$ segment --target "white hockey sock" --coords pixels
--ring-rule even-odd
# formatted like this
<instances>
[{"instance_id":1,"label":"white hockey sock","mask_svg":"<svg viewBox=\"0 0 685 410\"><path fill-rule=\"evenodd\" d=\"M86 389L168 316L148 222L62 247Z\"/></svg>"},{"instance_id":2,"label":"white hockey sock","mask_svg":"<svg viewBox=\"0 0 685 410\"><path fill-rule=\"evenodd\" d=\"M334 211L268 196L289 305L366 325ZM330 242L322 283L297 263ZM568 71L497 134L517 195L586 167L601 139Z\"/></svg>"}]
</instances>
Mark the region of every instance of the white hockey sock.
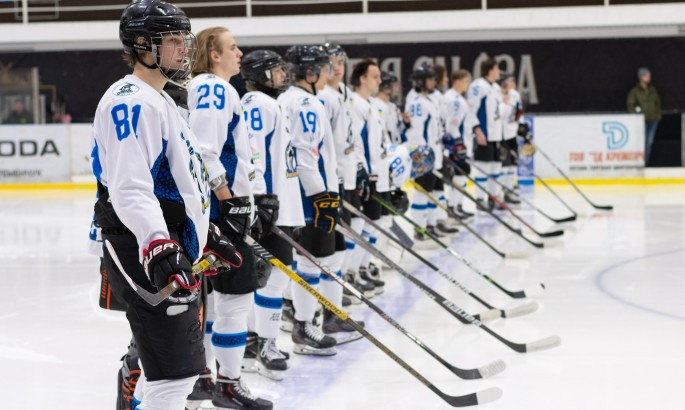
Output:
<instances>
[{"instance_id":1,"label":"white hockey sock","mask_svg":"<svg viewBox=\"0 0 685 410\"><path fill-rule=\"evenodd\" d=\"M352 239L345 237L346 250L343 262L341 267L341 271L344 272L354 267L353 259L353 255L357 247L355 242ZM360 218L356 217L351 219L350 226L353 231L357 233L361 234L362 230L364 226L364 220Z\"/></svg>"},{"instance_id":2,"label":"white hockey sock","mask_svg":"<svg viewBox=\"0 0 685 410\"><path fill-rule=\"evenodd\" d=\"M289 277L284 274L280 269L272 266L270 276L266 286L264 288L256 290L254 296L255 303L253 308L254 314L254 326L253 330L261 337L268 338L275 338L278 334L278 330L280 322L283 302L282 295L289 282Z\"/></svg>"},{"instance_id":3,"label":"white hockey sock","mask_svg":"<svg viewBox=\"0 0 685 410\"><path fill-rule=\"evenodd\" d=\"M432 210L435 216L435 221L439 221L447 219L447 213L439 206L436 205ZM439 203L446 207L447 201L445 195L445 190L436 190L431 194L438 199Z\"/></svg>"},{"instance_id":4,"label":"white hockey sock","mask_svg":"<svg viewBox=\"0 0 685 410\"><path fill-rule=\"evenodd\" d=\"M241 295L223 294L215 291L215 319L213 327L212 343L217 361L219 362L221 375L231 378L240 377L241 364L245 349L247 334L247 316L254 299L253 292Z\"/></svg>"},{"instance_id":5,"label":"white hockey sock","mask_svg":"<svg viewBox=\"0 0 685 410\"><path fill-rule=\"evenodd\" d=\"M307 291L293 282L292 286L293 304L295 311L295 318L299 321L312 321L316 310L318 301ZM320 281L320 270L311 262L302 256L298 261L298 267L297 274L301 277L312 287L318 290Z\"/></svg>"},{"instance_id":6,"label":"white hockey sock","mask_svg":"<svg viewBox=\"0 0 685 410\"><path fill-rule=\"evenodd\" d=\"M481 169L476 169L475 166L473 170L474 176L474 180L478 183L484 188L487 188L488 176L480 171L488 171L490 167L488 162L480 161L475 161L475 165ZM478 199L487 200L487 193L479 187L476 187L476 198Z\"/></svg>"},{"instance_id":7,"label":"white hockey sock","mask_svg":"<svg viewBox=\"0 0 685 410\"><path fill-rule=\"evenodd\" d=\"M503 182L505 186L511 190L513 190L516 178L516 166L507 166L502 168L502 170L504 178Z\"/></svg>"},{"instance_id":8,"label":"white hockey sock","mask_svg":"<svg viewBox=\"0 0 685 410\"><path fill-rule=\"evenodd\" d=\"M451 188L448 203L451 208L455 208L462 204L464 196L460 191L455 188ZM453 176L453 182L461 188L466 189L467 184L466 183L467 179L464 175Z\"/></svg>"},{"instance_id":9,"label":"white hockey sock","mask_svg":"<svg viewBox=\"0 0 685 410\"><path fill-rule=\"evenodd\" d=\"M428 201L425 195L419 192L415 189L411 197L411 217L420 227L425 228L427 223L428 213Z\"/></svg>"},{"instance_id":10,"label":"white hockey sock","mask_svg":"<svg viewBox=\"0 0 685 410\"><path fill-rule=\"evenodd\" d=\"M213 291L207 295L207 299L204 311L206 323L205 324L205 332L203 340L203 344L205 349L206 363L207 368L215 370L215 359L214 350L212 344L213 326L216 315L215 316L214 295L217 293Z\"/></svg>"},{"instance_id":11,"label":"white hockey sock","mask_svg":"<svg viewBox=\"0 0 685 410\"><path fill-rule=\"evenodd\" d=\"M487 186L488 191L496 197L500 197L501 187L495 182L500 180L502 169L502 163L499 161L494 161L489 163L490 167L489 168L490 175L490 179Z\"/></svg>"},{"instance_id":12,"label":"white hockey sock","mask_svg":"<svg viewBox=\"0 0 685 410\"><path fill-rule=\"evenodd\" d=\"M366 225L364 229L363 233L367 234L364 236L370 244L376 246L378 239L378 230L370 225ZM369 252L365 252L365 253L360 261L359 267L368 267L369 263L371 259L371 255Z\"/></svg>"},{"instance_id":13,"label":"white hockey sock","mask_svg":"<svg viewBox=\"0 0 685 410\"><path fill-rule=\"evenodd\" d=\"M357 271L360 263L367 251L356 243L355 246L349 256L347 267L348 270L352 270ZM365 233L366 226L364 220L360 218L354 218L353 221L356 219L360 220L359 228L360 230L358 233L368 241L368 233ZM343 271L347 273L347 270Z\"/></svg>"},{"instance_id":14,"label":"white hockey sock","mask_svg":"<svg viewBox=\"0 0 685 410\"><path fill-rule=\"evenodd\" d=\"M322 272L320 276L320 293L330 301L336 305L341 307L343 292L343 288L326 274ZM340 278L342 278L341 265L345 255L345 251L337 251L331 256L320 258L321 264L327 267Z\"/></svg>"},{"instance_id":15,"label":"white hockey sock","mask_svg":"<svg viewBox=\"0 0 685 410\"><path fill-rule=\"evenodd\" d=\"M141 402L136 408L140 410L184 410L188 395L192 392L194 384L198 376L187 377L187 378L171 380L145 381L143 397Z\"/></svg>"}]
</instances>

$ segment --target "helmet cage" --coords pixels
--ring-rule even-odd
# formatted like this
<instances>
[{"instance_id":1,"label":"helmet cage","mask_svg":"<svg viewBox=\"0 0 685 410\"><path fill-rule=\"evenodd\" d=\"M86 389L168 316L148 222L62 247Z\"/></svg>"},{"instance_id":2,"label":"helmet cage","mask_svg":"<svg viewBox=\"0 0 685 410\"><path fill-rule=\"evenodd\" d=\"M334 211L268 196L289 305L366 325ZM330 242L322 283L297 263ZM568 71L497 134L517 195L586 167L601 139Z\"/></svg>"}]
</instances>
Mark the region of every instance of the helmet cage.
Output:
<instances>
[{"instance_id":1,"label":"helmet cage","mask_svg":"<svg viewBox=\"0 0 685 410\"><path fill-rule=\"evenodd\" d=\"M160 71L167 79L180 85L189 78L196 60L197 52L197 45L195 36L189 31L181 30L176 30L150 34L147 44L134 43L134 49L139 62L140 58L139 52L148 52L152 53L155 63L151 68L157 67ZM168 48L172 48L172 50L164 50ZM167 41L165 45L165 38Z\"/></svg>"}]
</instances>

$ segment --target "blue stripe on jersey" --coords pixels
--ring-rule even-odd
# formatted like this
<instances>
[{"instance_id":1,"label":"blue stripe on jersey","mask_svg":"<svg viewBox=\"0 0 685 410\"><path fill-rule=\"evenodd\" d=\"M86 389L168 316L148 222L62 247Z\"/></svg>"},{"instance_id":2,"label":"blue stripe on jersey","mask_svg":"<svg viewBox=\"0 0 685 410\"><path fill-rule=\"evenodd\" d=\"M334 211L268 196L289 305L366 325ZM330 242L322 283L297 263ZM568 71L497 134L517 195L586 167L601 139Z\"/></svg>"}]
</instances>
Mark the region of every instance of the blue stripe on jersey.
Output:
<instances>
[{"instance_id":1,"label":"blue stripe on jersey","mask_svg":"<svg viewBox=\"0 0 685 410\"><path fill-rule=\"evenodd\" d=\"M477 117L479 121L481 130L482 130L487 141L488 137L487 118L486 103L487 98L482 98L480 102L480 104L479 108L477 112Z\"/></svg>"},{"instance_id":2,"label":"blue stripe on jersey","mask_svg":"<svg viewBox=\"0 0 685 410\"><path fill-rule=\"evenodd\" d=\"M264 174L264 179L266 184L267 192L269 194L273 193L272 177L271 156L270 149L273 137L275 130L272 130L265 138L265 144L266 158L265 160L266 164Z\"/></svg>"},{"instance_id":3,"label":"blue stripe on jersey","mask_svg":"<svg viewBox=\"0 0 685 410\"><path fill-rule=\"evenodd\" d=\"M323 156L321 153L321 149L323 145L323 140L318 144L319 159L318 163L319 167L319 171L322 177L326 192L327 191L329 190L327 183L327 181L325 167Z\"/></svg>"},{"instance_id":4,"label":"blue stripe on jersey","mask_svg":"<svg viewBox=\"0 0 685 410\"><path fill-rule=\"evenodd\" d=\"M407 141L407 139L406 132L408 128L404 128L401 133L400 138L400 142L402 143L406 143Z\"/></svg>"},{"instance_id":5,"label":"blue stripe on jersey","mask_svg":"<svg viewBox=\"0 0 685 410\"><path fill-rule=\"evenodd\" d=\"M364 150L364 155L367 165L367 169L369 174L373 173L370 163L370 155L369 148L368 133L367 122L365 122L363 128L361 132L361 136L363 144Z\"/></svg>"},{"instance_id":6,"label":"blue stripe on jersey","mask_svg":"<svg viewBox=\"0 0 685 410\"><path fill-rule=\"evenodd\" d=\"M206 321L205 326L205 334L212 334L213 332L213 321Z\"/></svg>"},{"instance_id":7,"label":"blue stripe on jersey","mask_svg":"<svg viewBox=\"0 0 685 410\"><path fill-rule=\"evenodd\" d=\"M150 171L154 182L154 195L160 200L164 200L184 206L184 201L181 195L171 172L168 160L166 156L166 152L168 141L163 139L162 142L162 150L159 155ZM194 223L187 217L181 237L181 244L186 251L191 261L194 260L199 256L199 243Z\"/></svg>"},{"instance_id":8,"label":"blue stripe on jersey","mask_svg":"<svg viewBox=\"0 0 685 410\"><path fill-rule=\"evenodd\" d=\"M429 114L427 117L425 122L424 123L424 128L423 135L424 139L428 144L428 125L431 119L431 115Z\"/></svg>"},{"instance_id":9,"label":"blue stripe on jersey","mask_svg":"<svg viewBox=\"0 0 685 410\"><path fill-rule=\"evenodd\" d=\"M466 142L465 141L466 136L464 134L464 128L466 115L458 127L462 140L462 143Z\"/></svg>"},{"instance_id":10,"label":"blue stripe on jersey","mask_svg":"<svg viewBox=\"0 0 685 410\"><path fill-rule=\"evenodd\" d=\"M91 167L92 167L93 174L99 182L101 179L102 167L99 158L99 152L98 147L96 139L94 142L94 146L90 155L92 159Z\"/></svg>"},{"instance_id":11,"label":"blue stripe on jersey","mask_svg":"<svg viewBox=\"0 0 685 410\"><path fill-rule=\"evenodd\" d=\"M219 158L226 171L226 176L229 184L229 188L232 188L235 178L235 173L237 168L238 162L235 146L235 140L233 136L233 133L240 120L240 116L234 113L233 116L228 126L227 134L227 138ZM210 220L216 221L219 217L220 204L213 191L211 195L210 214Z\"/></svg>"},{"instance_id":12,"label":"blue stripe on jersey","mask_svg":"<svg viewBox=\"0 0 685 410\"><path fill-rule=\"evenodd\" d=\"M224 348L232 348L244 346L246 345L247 332L236 333L232 334L223 334L214 332L212 336L212 345L217 347Z\"/></svg>"},{"instance_id":13,"label":"blue stripe on jersey","mask_svg":"<svg viewBox=\"0 0 685 410\"><path fill-rule=\"evenodd\" d=\"M258 292L254 292L254 298L255 304L260 307L270 309L281 309L283 304L283 298L273 298L260 295Z\"/></svg>"}]
</instances>

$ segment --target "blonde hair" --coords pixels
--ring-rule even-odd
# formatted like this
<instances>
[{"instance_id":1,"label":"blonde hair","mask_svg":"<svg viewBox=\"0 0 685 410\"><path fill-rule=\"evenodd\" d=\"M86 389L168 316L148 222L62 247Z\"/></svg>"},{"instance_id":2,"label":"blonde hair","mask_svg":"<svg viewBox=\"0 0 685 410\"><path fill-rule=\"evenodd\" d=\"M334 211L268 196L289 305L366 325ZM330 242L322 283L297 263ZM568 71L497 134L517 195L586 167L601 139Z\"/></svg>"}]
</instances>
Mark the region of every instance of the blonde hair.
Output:
<instances>
[{"instance_id":1,"label":"blonde hair","mask_svg":"<svg viewBox=\"0 0 685 410\"><path fill-rule=\"evenodd\" d=\"M196 35L197 43L197 54L196 61L193 68L193 76L210 72L212 67L211 52L215 51L222 54L222 50L218 40L220 35L225 32L230 32L226 27L212 27L201 31L201 32Z\"/></svg>"}]
</instances>

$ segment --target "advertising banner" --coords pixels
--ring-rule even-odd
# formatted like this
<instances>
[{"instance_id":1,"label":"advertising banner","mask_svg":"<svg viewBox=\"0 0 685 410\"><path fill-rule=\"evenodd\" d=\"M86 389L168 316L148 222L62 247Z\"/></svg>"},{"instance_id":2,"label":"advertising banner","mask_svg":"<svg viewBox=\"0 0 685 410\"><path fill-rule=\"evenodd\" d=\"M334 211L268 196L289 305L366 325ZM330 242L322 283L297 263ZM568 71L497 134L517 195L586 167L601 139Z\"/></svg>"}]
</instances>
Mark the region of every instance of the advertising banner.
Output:
<instances>
[{"instance_id":1,"label":"advertising banner","mask_svg":"<svg viewBox=\"0 0 685 410\"><path fill-rule=\"evenodd\" d=\"M563 171L571 178L591 178L632 177L641 176L644 167L645 129L643 116L636 114L608 114L604 115L533 116L534 134L534 141L554 162ZM544 178L562 178L547 160L537 153L535 159L535 169L537 174Z\"/></svg>"},{"instance_id":2,"label":"advertising banner","mask_svg":"<svg viewBox=\"0 0 685 410\"><path fill-rule=\"evenodd\" d=\"M0 183L31 183L54 182L71 182L71 154L69 125L3 125L0 130Z\"/></svg>"}]
</instances>

